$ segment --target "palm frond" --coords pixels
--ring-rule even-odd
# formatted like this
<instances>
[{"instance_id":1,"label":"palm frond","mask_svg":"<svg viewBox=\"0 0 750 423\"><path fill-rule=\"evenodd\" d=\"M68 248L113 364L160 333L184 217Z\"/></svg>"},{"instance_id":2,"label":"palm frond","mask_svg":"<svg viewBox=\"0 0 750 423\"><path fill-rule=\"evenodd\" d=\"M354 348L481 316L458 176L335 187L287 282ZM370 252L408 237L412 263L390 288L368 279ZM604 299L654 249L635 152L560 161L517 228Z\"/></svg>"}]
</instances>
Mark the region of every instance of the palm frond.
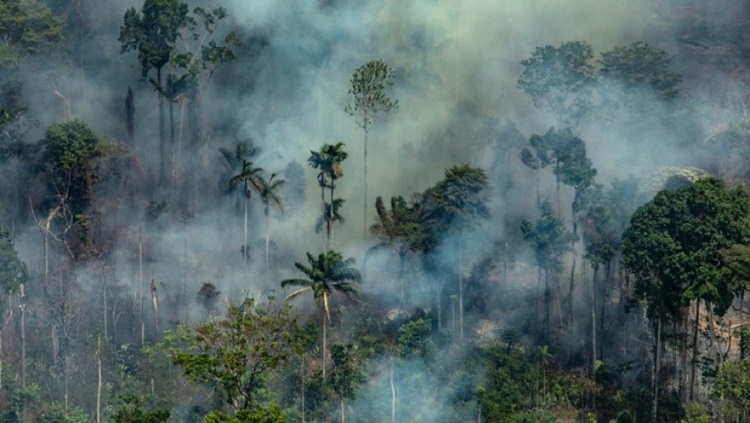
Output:
<instances>
[{"instance_id":1,"label":"palm frond","mask_svg":"<svg viewBox=\"0 0 750 423\"><path fill-rule=\"evenodd\" d=\"M290 279L286 279L281 282L281 287L294 286L301 286L309 288L313 285L313 282L309 280L300 278L294 278Z\"/></svg>"},{"instance_id":2,"label":"palm frond","mask_svg":"<svg viewBox=\"0 0 750 423\"><path fill-rule=\"evenodd\" d=\"M285 299L286 301L291 300L304 293L312 290L312 288L310 287L305 287L307 288L302 288L295 291L289 294Z\"/></svg>"}]
</instances>

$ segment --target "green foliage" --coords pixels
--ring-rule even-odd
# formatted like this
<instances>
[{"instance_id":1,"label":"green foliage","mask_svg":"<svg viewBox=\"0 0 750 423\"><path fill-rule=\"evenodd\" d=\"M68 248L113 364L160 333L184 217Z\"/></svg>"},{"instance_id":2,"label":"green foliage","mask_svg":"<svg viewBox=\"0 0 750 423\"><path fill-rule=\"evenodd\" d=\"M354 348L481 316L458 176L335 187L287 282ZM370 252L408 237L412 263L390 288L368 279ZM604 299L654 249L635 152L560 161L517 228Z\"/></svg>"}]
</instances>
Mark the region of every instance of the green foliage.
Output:
<instances>
[{"instance_id":1,"label":"green foliage","mask_svg":"<svg viewBox=\"0 0 750 423\"><path fill-rule=\"evenodd\" d=\"M482 169L473 167L468 164L457 166L452 166L445 171L445 178L436 184L434 188L428 190L426 202L430 204L429 214L432 221L433 230L450 229L461 231L469 228L475 223L477 219L489 217L489 209L488 205L490 193L487 177Z\"/></svg>"},{"instance_id":2,"label":"green foliage","mask_svg":"<svg viewBox=\"0 0 750 423\"><path fill-rule=\"evenodd\" d=\"M746 242L750 233L748 214L750 210L747 194L741 188L729 189L719 180L707 177L687 187L672 191L662 191L650 202L636 210L623 237L623 261L635 277L635 298L648 302L648 315L679 319L689 301L695 298L701 298L713 304L714 310L719 316L724 314L737 292L730 283L731 279L726 276L726 267L717 262L718 252L733 245Z\"/></svg>"},{"instance_id":3,"label":"green foliage","mask_svg":"<svg viewBox=\"0 0 750 423\"><path fill-rule=\"evenodd\" d=\"M2 385L3 389L0 393L0 422L5 423L22 423L22 411L40 407L41 388L37 385L30 385L24 388L19 387L16 380L8 377L8 370L6 366L3 373L3 378Z\"/></svg>"},{"instance_id":4,"label":"green foliage","mask_svg":"<svg viewBox=\"0 0 750 423\"><path fill-rule=\"evenodd\" d=\"M348 157L348 153L344 150L345 144L339 141L336 145L328 144L324 144L318 152L312 151L308 161L309 165L314 169L319 169L318 181L321 187L327 187L334 184L334 181L344 176L343 173L342 162Z\"/></svg>"},{"instance_id":5,"label":"green foliage","mask_svg":"<svg viewBox=\"0 0 750 423\"><path fill-rule=\"evenodd\" d=\"M27 268L25 263L19 259L17 254L9 228L5 226L0 226L0 288L3 292L8 294L17 292L20 285L26 283L29 278Z\"/></svg>"},{"instance_id":6,"label":"green foliage","mask_svg":"<svg viewBox=\"0 0 750 423\"><path fill-rule=\"evenodd\" d=\"M126 404L116 409L112 416L112 420L116 423L159 423L167 421L170 417L171 413L169 409L163 408L158 408L151 410L145 410L143 406L143 402L141 398L133 396L129 396L124 399Z\"/></svg>"},{"instance_id":7,"label":"green foliage","mask_svg":"<svg viewBox=\"0 0 750 423\"><path fill-rule=\"evenodd\" d=\"M430 322L424 318L418 318L418 319L410 321L402 325L398 330L398 348L400 357L407 359L419 358L427 362L431 361L434 357L436 353L436 348L430 336L431 331Z\"/></svg>"},{"instance_id":8,"label":"green foliage","mask_svg":"<svg viewBox=\"0 0 750 423\"><path fill-rule=\"evenodd\" d=\"M743 359L741 360L730 360L723 362L719 371L714 388L714 396L721 397L724 401L723 411L726 418L735 418L739 421L745 421L750 415L750 359Z\"/></svg>"},{"instance_id":9,"label":"green foliage","mask_svg":"<svg viewBox=\"0 0 750 423\"><path fill-rule=\"evenodd\" d=\"M37 0L7 0L0 3L0 37L2 41L0 45L0 68L16 61L18 56L53 51L62 43L62 30L64 22L63 18L55 15L44 3Z\"/></svg>"},{"instance_id":10,"label":"green foliage","mask_svg":"<svg viewBox=\"0 0 750 423\"><path fill-rule=\"evenodd\" d=\"M328 374L329 380L329 385L333 391L341 400L353 398L356 386L364 381L364 376L359 369L359 364L357 361L357 350L355 346L351 344L344 345L336 344L331 346L330 350L331 360L331 369Z\"/></svg>"},{"instance_id":11,"label":"green foliage","mask_svg":"<svg viewBox=\"0 0 750 423\"><path fill-rule=\"evenodd\" d=\"M696 402L690 402L685 405L685 417L679 423L711 423L711 416L708 411L706 406L700 403Z\"/></svg>"},{"instance_id":12,"label":"green foliage","mask_svg":"<svg viewBox=\"0 0 750 423\"><path fill-rule=\"evenodd\" d=\"M324 311L330 321L328 301L334 290L359 298L359 292L351 282L361 282L361 275L359 271L352 267L354 263L354 258L343 259L342 254L336 251L330 250L316 257L307 252L308 267L296 261L295 267L306 275L308 279L295 278L283 280L280 286L301 286L301 289L290 294L287 298L288 300L308 291L312 292L316 302L324 307Z\"/></svg>"},{"instance_id":13,"label":"green foliage","mask_svg":"<svg viewBox=\"0 0 750 423\"><path fill-rule=\"evenodd\" d=\"M217 411L213 411L204 418L203 423L287 423L289 420L281 408L278 404L271 404L266 407L257 407L247 410L239 410L236 414L232 415Z\"/></svg>"},{"instance_id":14,"label":"green foliage","mask_svg":"<svg viewBox=\"0 0 750 423\"><path fill-rule=\"evenodd\" d=\"M366 63L355 70L350 81L349 93L352 97L352 102L345 107L345 112L354 117L356 124L367 132L373 125L389 117L397 112L399 105L397 100L392 100L388 95L388 91L392 88L394 76L392 69L382 60L374 60Z\"/></svg>"},{"instance_id":15,"label":"green foliage","mask_svg":"<svg viewBox=\"0 0 750 423\"><path fill-rule=\"evenodd\" d=\"M591 89L596 79L593 66L589 63L593 56L593 51L590 45L581 41L561 43L560 47L554 47L550 45L536 48L529 59L522 60L523 71L518 82L518 87L530 96L534 106L544 109L553 114L563 126L573 127L577 125L591 107Z\"/></svg>"},{"instance_id":16,"label":"green foliage","mask_svg":"<svg viewBox=\"0 0 750 423\"><path fill-rule=\"evenodd\" d=\"M66 406L64 404L56 403L52 403L44 408L39 414L38 421L41 423L86 423L91 421L90 417L80 408L72 405ZM120 423L118 420L116 423Z\"/></svg>"},{"instance_id":17,"label":"green foliage","mask_svg":"<svg viewBox=\"0 0 750 423\"><path fill-rule=\"evenodd\" d=\"M201 324L194 328L182 327L179 332L173 332L166 336L162 344L173 362L183 367L184 374L192 381L207 384L221 390L234 410L249 410L255 406L254 394L261 384L263 378L296 355L302 352L304 341L303 333L288 305L282 306L272 303L257 307L253 299L247 299L240 305L230 305L225 318L220 320Z\"/></svg>"},{"instance_id":18,"label":"green foliage","mask_svg":"<svg viewBox=\"0 0 750 423\"><path fill-rule=\"evenodd\" d=\"M188 5L175 0L145 0L141 11L131 8L125 12L123 25L120 29L119 40L122 44L122 53L134 50L138 51L138 58L144 78L151 69L159 70L169 62L177 40L180 36L180 31L189 24L188 13Z\"/></svg>"},{"instance_id":19,"label":"green foliage","mask_svg":"<svg viewBox=\"0 0 750 423\"><path fill-rule=\"evenodd\" d=\"M599 72L605 83L619 84L618 96L626 95L633 101L647 90L655 97L662 100L670 100L679 96L681 92L681 76L673 70L673 60L665 51L638 40L629 46L619 46L608 52L602 53L600 61L601 65Z\"/></svg>"},{"instance_id":20,"label":"green foliage","mask_svg":"<svg viewBox=\"0 0 750 423\"><path fill-rule=\"evenodd\" d=\"M522 220L521 229L525 241L529 241L535 253L537 265L550 274L556 274L562 271L562 256L571 249L571 244L576 241L577 237L567 230L562 222L555 214L549 201L544 201L540 207L540 216L535 223L526 219Z\"/></svg>"}]
</instances>

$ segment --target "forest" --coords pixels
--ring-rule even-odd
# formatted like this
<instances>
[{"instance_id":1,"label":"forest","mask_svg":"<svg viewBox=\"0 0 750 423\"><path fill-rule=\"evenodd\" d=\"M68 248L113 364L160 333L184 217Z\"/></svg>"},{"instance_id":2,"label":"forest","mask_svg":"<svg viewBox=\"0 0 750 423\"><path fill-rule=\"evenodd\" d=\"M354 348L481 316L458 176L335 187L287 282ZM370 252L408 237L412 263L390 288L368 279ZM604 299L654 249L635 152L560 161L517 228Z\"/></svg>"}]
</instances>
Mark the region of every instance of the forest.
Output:
<instances>
[{"instance_id":1,"label":"forest","mask_svg":"<svg viewBox=\"0 0 750 423\"><path fill-rule=\"evenodd\" d=\"M0 17L0 423L49 423L546 422L663 423L750 422L750 307L744 299L750 280L750 6L735 0L525 1L253 0L1 0Z\"/></svg>"}]
</instances>

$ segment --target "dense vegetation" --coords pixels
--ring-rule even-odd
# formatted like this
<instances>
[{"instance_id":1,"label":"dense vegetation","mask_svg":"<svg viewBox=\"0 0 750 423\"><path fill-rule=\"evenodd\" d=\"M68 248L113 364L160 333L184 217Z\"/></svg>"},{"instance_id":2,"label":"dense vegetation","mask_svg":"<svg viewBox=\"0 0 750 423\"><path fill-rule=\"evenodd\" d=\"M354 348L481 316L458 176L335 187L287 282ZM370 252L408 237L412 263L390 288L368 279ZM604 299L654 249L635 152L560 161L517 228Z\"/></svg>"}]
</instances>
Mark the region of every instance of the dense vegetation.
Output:
<instances>
[{"instance_id":1,"label":"dense vegetation","mask_svg":"<svg viewBox=\"0 0 750 423\"><path fill-rule=\"evenodd\" d=\"M604 28L592 24L588 41L571 29L561 7L508 6L503 18L493 6L463 7L447 2L313 2L296 8L270 2L34 0L6 0L0 3L0 398L0 423L31 422L478 422L750 422L750 326L744 297L750 287L750 135L747 46L741 43L746 11L727 2L659 0L649 5L615 7L624 14ZM514 48L486 39L482 24L490 21L497 37L526 25L548 35L512 37ZM566 5L578 12L594 8L588 0Z\"/></svg>"}]
</instances>

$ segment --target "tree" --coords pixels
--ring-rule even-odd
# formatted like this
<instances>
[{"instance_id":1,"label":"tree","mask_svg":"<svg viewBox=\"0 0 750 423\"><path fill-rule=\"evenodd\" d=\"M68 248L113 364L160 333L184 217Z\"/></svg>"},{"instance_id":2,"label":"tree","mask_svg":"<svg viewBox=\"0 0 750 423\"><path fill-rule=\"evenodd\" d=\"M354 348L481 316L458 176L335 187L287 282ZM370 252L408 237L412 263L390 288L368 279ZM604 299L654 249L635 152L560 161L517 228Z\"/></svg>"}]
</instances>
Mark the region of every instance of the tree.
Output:
<instances>
[{"instance_id":1,"label":"tree","mask_svg":"<svg viewBox=\"0 0 750 423\"><path fill-rule=\"evenodd\" d=\"M0 3L0 68L7 65L16 63L21 57L43 52L52 51L61 44L63 38L62 33L64 18L54 15L50 9L43 3L36 0L9 0Z\"/></svg>"},{"instance_id":2,"label":"tree","mask_svg":"<svg viewBox=\"0 0 750 423\"><path fill-rule=\"evenodd\" d=\"M418 209L413 206L408 206L403 197L391 197L391 209L387 210L383 202L382 197L378 196L375 205L377 216L377 222L370 227L370 232L381 241L369 249L367 254L387 248L394 252L398 256L399 262L398 280L400 287L400 300L402 309L406 302L406 292L404 282L404 278L406 270L406 262L408 254L420 249L429 235L419 219Z\"/></svg>"},{"instance_id":3,"label":"tree","mask_svg":"<svg viewBox=\"0 0 750 423\"><path fill-rule=\"evenodd\" d=\"M188 16L188 5L177 0L145 0L141 12L132 7L124 14L124 22L120 29L119 41L123 44L120 52L124 53L132 50L138 51L138 59L142 69L142 75L145 79L151 70L156 70L156 78L153 82L156 87L162 88L162 70L169 62L176 47L176 43L182 30L187 26L190 20ZM159 184L163 185L167 183L166 165L167 149L164 131L164 107L161 93L157 93L159 113L159 129L160 151Z\"/></svg>"},{"instance_id":4,"label":"tree","mask_svg":"<svg viewBox=\"0 0 750 423\"><path fill-rule=\"evenodd\" d=\"M241 170L230 178L229 183L231 189L241 184L242 188L243 206L243 238L242 255L245 262L249 259L249 246L247 241L248 221L248 204L253 190L260 192L261 188L260 179L263 169L254 167L252 162L243 158ZM238 145L238 152L240 147Z\"/></svg>"},{"instance_id":5,"label":"tree","mask_svg":"<svg viewBox=\"0 0 750 423\"><path fill-rule=\"evenodd\" d=\"M288 295L287 300L292 299L306 292L312 292L316 302L321 308L323 313L322 320L323 337L321 350L323 367L325 370L326 360L326 334L327 324L330 320L329 298L336 290L348 296L360 297L359 292L351 282L361 282L361 276L359 271L353 267L355 259L351 258L344 259L340 252L329 250L324 253L319 254L317 258L307 252L309 267L296 261L295 267L309 279L300 278L288 279L281 281L281 287L294 286L301 286L302 288Z\"/></svg>"},{"instance_id":6,"label":"tree","mask_svg":"<svg viewBox=\"0 0 750 423\"><path fill-rule=\"evenodd\" d=\"M730 280L722 270L726 266L719 259L721 250L736 244L745 244L750 237L750 205L747 194L740 188L728 189L720 179L705 178L685 187L670 191L660 191L653 200L636 210L623 236L623 263L635 277L634 290L635 299L645 302L647 314L655 325L653 393L653 420L657 419L659 388L658 382L662 329L666 323L672 322L678 330L678 342L683 371L687 361L686 310L692 300L705 302L711 315L709 329L713 332L713 314L723 315L738 292L731 289ZM681 377L680 384L681 397L687 392Z\"/></svg>"},{"instance_id":7,"label":"tree","mask_svg":"<svg viewBox=\"0 0 750 423\"><path fill-rule=\"evenodd\" d=\"M286 180L280 179L273 180L276 176L275 173L267 180L260 174L257 179L258 185L258 192L264 208L265 222L266 229L265 232L265 255L266 277L266 283L268 283L269 273L269 220L270 208L273 206L284 214L284 205L281 198L280 191Z\"/></svg>"},{"instance_id":8,"label":"tree","mask_svg":"<svg viewBox=\"0 0 750 423\"><path fill-rule=\"evenodd\" d=\"M562 126L569 127L576 127L581 121L591 108L591 89L596 77L593 66L589 62L593 57L593 51L590 45L581 41L561 43L560 47L554 47L550 45L536 48L531 57L522 61L523 71L518 82L518 87L524 91L531 99L534 106L544 109L551 113Z\"/></svg>"},{"instance_id":9,"label":"tree","mask_svg":"<svg viewBox=\"0 0 750 423\"><path fill-rule=\"evenodd\" d=\"M96 133L79 119L50 125L40 143L43 152L40 161L40 168L46 171L48 182L57 199L56 203L63 207L75 223L80 247L72 249L68 246L75 258L84 258L91 252L90 231L94 220L91 215L97 215L94 199L94 190L101 180L100 175L102 160L118 156L123 151L116 145L111 143Z\"/></svg>"},{"instance_id":10,"label":"tree","mask_svg":"<svg viewBox=\"0 0 750 423\"><path fill-rule=\"evenodd\" d=\"M345 112L354 117L356 124L364 131L364 166L363 170L364 180L363 237L366 237L367 223L367 210L368 206L367 195L367 171L368 137L373 126L386 120L397 112L399 106L397 100L392 100L388 95L388 91L392 88L394 76L392 69L382 60L375 60L366 63L355 70L350 81L349 93L353 101L345 107Z\"/></svg>"},{"instance_id":11,"label":"tree","mask_svg":"<svg viewBox=\"0 0 750 423\"><path fill-rule=\"evenodd\" d=\"M248 298L240 305L230 304L225 319L201 324L194 328L182 327L179 332L173 332L162 341L173 363L181 366L185 375L192 381L207 384L220 390L235 411L252 410L257 407L254 395L265 377L298 354L302 353L304 334L289 306L272 303L257 306L254 299Z\"/></svg>"},{"instance_id":12,"label":"tree","mask_svg":"<svg viewBox=\"0 0 750 423\"><path fill-rule=\"evenodd\" d=\"M156 408L152 410L145 410L142 398L132 396L128 396L124 398L126 404L117 408L112 416L112 420L116 423L160 423L169 420L171 412L168 408Z\"/></svg>"},{"instance_id":13,"label":"tree","mask_svg":"<svg viewBox=\"0 0 750 423\"><path fill-rule=\"evenodd\" d=\"M463 341L464 326L463 311L463 233L472 227L479 218L485 218L489 216L488 204L490 192L486 174L482 169L472 167L468 164L458 166L454 166L445 170L445 178L441 181L430 191L429 196L434 207L431 211L433 224L437 224L446 230L455 233L458 239L457 270L459 299L459 321L460 337Z\"/></svg>"},{"instance_id":14,"label":"tree","mask_svg":"<svg viewBox=\"0 0 750 423\"><path fill-rule=\"evenodd\" d=\"M555 214L549 201L544 201L540 207L540 215L537 221L533 222L526 219L522 220L521 229L524 240L528 241L534 250L536 262L539 267L539 276L544 275L544 326L545 340L549 342L550 332L550 301L551 297L550 280L554 276L559 282L559 275L562 270L562 256L571 249L571 244L576 241L577 237L566 230L564 225Z\"/></svg>"},{"instance_id":15,"label":"tree","mask_svg":"<svg viewBox=\"0 0 750 423\"><path fill-rule=\"evenodd\" d=\"M605 87L609 89L617 89L613 92L605 93L609 98L616 97L625 105L638 107L643 105L643 97L652 95L655 99L667 101L677 98L681 93L681 75L673 70L673 59L665 51L638 40L629 46L617 46L612 50L601 54L599 74Z\"/></svg>"},{"instance_id":16,"label":"tree","mask_svg":"<svg viewBox=\"0 0 750 423\"><path fill-rule=\"evenodd\" d=\"M19 293L21 316L21 387L25 388L26 370L26 348L25 315L26 300L24 297L24 284L28 281L29 277L27 267L25 263L19 259L13 241L9 228L5 226L0 226L0 292L9 297L14 294ZM0 365L0 385L3 380L3 373L4 355L2 341L4 329L10 321L13 314L13 309L7 310L0 304L0 320ZM6 320L5 313L9 313Z\"/></svg>"},{"instance_id":17,"label":"tree","mask_svg":"<svg viewBox=\"0 0 750 423\"><path fill-rule=\"evenodd\" d=\"M344 404L345 400L353 397L356 385L362 381L363 377L357 366L356 357L356 347L351 344L344 345L336 344L331 347L331 360L332 364L329 376L330 380L330 386L339 399L340 411L340 422L345 423L345 409Z\"/></svg>"},{"instance_id":18,"label":"tree","mask_svg":"<svg viewBox=\"0 0 750 423\"><path fill-rule=\"evenodd\" d=\"M344 149L344 143L340 142L334 145L325 144L319 152L311 151L311 156L307 159L310 166L320 171L317 177L318 182L321 189L322 214L325 218L326 224L326 250L332 249L333 235L333 229L332 222L337 221L343 223L343 220L338 213L338 209L343 205L344 200L339 199L335 199L334 194L336 186L336 181L343 176L343 171L342 162L348 157L348 153ZM330 202L326 202L325 197L325 189L328 188L330 193Z\"/></svg>"}]
</instances>

